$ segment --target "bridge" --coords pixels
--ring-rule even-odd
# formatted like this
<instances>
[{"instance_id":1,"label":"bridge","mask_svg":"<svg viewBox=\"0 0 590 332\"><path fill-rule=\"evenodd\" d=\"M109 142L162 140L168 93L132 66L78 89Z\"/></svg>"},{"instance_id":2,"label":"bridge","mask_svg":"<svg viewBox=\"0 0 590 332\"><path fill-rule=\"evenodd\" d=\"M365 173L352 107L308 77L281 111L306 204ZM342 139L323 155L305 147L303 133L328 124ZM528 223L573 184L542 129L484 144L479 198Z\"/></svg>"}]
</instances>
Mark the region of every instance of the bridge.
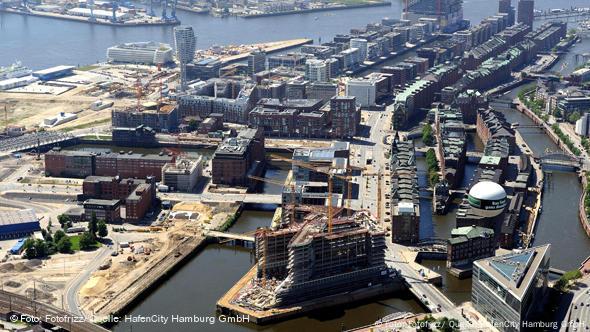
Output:
<instances>
[{"instance_id":1,"label":"bridge","mask_svg":"<svg viewBox=\"0 0 590 332\"><path fill-rule=\"evenodd\" d=\"M559 18L573 18L577 21L581 21L590 18L590 10L586 8L570 8L572 9L567 9L547 11L535 13L534 18L536 20L561 19Z\"/></svg>"},{"instance_id":2,"label":"bridge","mask_svg":"<svg viewBox=\"0 0 590 332\"><path fill-rule=\"evenodd\" d=\"M201 194L181 193L160 193L160 197L163 199L177 201L201 201L223 203L240 202L254 204L267 204L278 205L282 203L282 198L281 194L273 194L251 193L242 194L222 193L205 193Z\"/></svg>"},{"instance_id":3,"label":"bridge","mask_svg":"<svg viewBox=\"0 0 590 332\"><path fill-rule=\"evenodd\" d=\"M50 132L43 131L45 132L40 132L25 134L21 136L8 138L0 140L0 153L6 154L39 148L46 148L57 144L76 139L72 134L54 131Z\"/></svg>"},{"instance_id":4,"label":"bridge","mask_svg":"<svg viewBox=\"0 0 590 332\"><path fill-rule=\"evenodd\" d=\"M32 317L48 325L58 327L67 331L74 332L108 332L108 330L100 326L90 322L82 318L47 304L28 298L24 296L0 290L0 306L4 312L11 314L16 314L20 320L20 315L24 315Z\"/></svg>"},{"instance_id":5,"label":"bridge","mask_svg":"<svg viewBox=\"0 0 590 332\"><path fill-rule=\"evenodd\" d=\"M578 158L561 153L554 153L552 154L546 154L539 158L540 164L544 169L566 171L577 171L583 167L582 161Z\"/></svg>"},{"instance_id":6,"label":"bridge","mask_svg":"<svg viewBox=\"0 0 590 332\"><path fill-rule=\"evenodd\" d=\"M238 240L246 242L250 242L254 243L255 240L254 236L245 234L234 233L217 231L210 230L206 230L202 232L204 236L228 240Z\"/></svg>"}]
</instances>

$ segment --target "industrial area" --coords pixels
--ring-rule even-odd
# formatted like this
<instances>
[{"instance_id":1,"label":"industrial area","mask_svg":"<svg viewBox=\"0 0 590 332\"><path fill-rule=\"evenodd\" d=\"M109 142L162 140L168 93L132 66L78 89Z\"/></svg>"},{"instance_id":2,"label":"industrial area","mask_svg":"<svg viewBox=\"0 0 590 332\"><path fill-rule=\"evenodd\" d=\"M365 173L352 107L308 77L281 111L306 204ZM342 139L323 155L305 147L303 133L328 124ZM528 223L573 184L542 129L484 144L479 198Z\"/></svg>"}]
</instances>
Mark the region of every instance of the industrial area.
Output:
<instances>
[{"instance_id":1,"label":"industrial area","mask_svg":"<svg viewBox=\"0 0 590 332\"><path fill-rule=\"evenodd\" d=\"M198 51L198 31L186 24L173 27L174 46L152 41L122 43L105 49L106 62L85 66L62 65L35 71L18 62L0 68L0 143L0 317L36 316L38 309L83 319L79 326L42 319L35 324L8 319L3 328L15 331L19 324L72 331L117 330L119 321L210 246L248 252L249 267L207 307L219 317L240 317L253 326L270 326L324 312L392 298L409 297L421 308L419 312L396 311L375 321L340 328L349 331L415 331L422 322L431 330L453 325L451 330L526 331L530 324L559 324L558 331L581 331L590 325L586 287L589 276L590 203L587 193L590 122L590 57L570 74L562 75L556 67L583 38L563 20L550 20L537 24L533 0L519 0L517 12L509 0L498 1L498 13L474 25L464 19L461 0L404 1L401 19L385 18L319 44L307 38L253 44L217 46ZM570 173L583 188L576 202L575 232L582 234L574 267L566 269L550 257L563 257L559 245L538 239L555 180L563 173ZM265 211L273 216L266 224L240 229L242 216L249 211ZM100 20L95 4L113 10L102 20L117 22L118 3L89 3L89 20ZM536 142L523 129L536 130L557 149L540 153ZM468 280L467 295L459 300L447 285ZM164 2L161 21L177 24L175 2L170 18ZM528 121L514 121L513 113Z\"/></svg>"}]
</instances>

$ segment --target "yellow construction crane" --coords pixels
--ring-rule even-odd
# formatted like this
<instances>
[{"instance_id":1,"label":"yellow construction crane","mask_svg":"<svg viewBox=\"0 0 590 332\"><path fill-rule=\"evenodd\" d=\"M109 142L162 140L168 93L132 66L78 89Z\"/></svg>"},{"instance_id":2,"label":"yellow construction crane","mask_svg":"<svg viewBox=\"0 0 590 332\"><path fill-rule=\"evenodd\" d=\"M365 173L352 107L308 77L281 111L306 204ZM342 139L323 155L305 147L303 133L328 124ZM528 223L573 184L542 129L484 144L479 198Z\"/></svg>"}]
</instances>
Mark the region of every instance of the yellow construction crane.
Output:
<instances>
[{"instance_id":1,"label":"yellow construction crane","mask_svg":"<svg viewBox=\"0 0 590 332\"><path fill-rule=\"evenodd\" d=\"M297 166L305 168L320 173L328 175L328 198L327 196L328 204L328 232L331 233L332 231L333 208L332 204L333 182L333 178L342 179L348 183L348 195L346 206L349 211L351 210L350 204L352 199L352 181L353 177L350 175L344 176L336 174L330 172L331 167L319 167L303 161L290 159L277 154L273 154L270 156L279 160L285 161ZM347 169L350 173L354 167L350 166ZM365 170L360 168L358 169Z\"/></svg>"}]
</instances>

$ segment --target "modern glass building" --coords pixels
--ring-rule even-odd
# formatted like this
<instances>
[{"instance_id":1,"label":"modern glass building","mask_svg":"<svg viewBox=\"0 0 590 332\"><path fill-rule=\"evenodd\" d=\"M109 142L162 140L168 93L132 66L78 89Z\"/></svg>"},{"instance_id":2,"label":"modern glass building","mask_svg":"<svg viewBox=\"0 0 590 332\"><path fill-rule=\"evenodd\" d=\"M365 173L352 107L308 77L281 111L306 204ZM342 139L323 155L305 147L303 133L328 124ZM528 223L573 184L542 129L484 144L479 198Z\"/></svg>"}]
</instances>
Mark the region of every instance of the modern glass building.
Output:
<instances>
[{"instance_id":1,"label":"modern glass building","mask_svg":"<svg viewBox=\"0 0 590 332\"><path fill-rule=\"evenodd\" d=\"M524 327L533 323L531 320L533 316L543 305L543 300L547 287L547 277L550 266L550 245L544 245L514 252L506 255L498 256L476 261L473 268L472 291L472 302L475 308L483 315L500 331L521 331Z\"/></svg>"}]
</instances>

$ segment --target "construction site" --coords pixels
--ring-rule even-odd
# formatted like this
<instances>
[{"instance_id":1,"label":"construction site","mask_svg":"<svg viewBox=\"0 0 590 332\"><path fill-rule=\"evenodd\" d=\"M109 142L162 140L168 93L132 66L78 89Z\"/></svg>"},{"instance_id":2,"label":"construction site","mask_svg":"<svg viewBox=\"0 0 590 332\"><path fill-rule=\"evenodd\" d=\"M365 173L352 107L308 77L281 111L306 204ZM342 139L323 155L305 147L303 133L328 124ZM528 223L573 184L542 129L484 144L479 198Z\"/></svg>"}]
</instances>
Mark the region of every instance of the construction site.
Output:
<instances>
[{"instance_id":1,"label":"construction site","mask_svg":"<svg viewBox=\"0 0 590 332\"><path fill-rule=\"evenodd\" d=\"M252 322L262 324L305 313L310 310L352 302L397 291L403 287L397 271L386 266L385 260L386 242L386 233L380 220L366 211L352 211L350 206L356 186L353 182L352 167L348 163L350 146L346 143L337 142L330 147L295 149L292 160L273 154L273 158L292 163L292 169L284 183L282 208L277 210L271 227L258 229L254 237L256 265L218 301L217 308L222 314L248 315ZM260 181L270 182L261 178L254 178Z\"/></svg>"}]
</instances>

